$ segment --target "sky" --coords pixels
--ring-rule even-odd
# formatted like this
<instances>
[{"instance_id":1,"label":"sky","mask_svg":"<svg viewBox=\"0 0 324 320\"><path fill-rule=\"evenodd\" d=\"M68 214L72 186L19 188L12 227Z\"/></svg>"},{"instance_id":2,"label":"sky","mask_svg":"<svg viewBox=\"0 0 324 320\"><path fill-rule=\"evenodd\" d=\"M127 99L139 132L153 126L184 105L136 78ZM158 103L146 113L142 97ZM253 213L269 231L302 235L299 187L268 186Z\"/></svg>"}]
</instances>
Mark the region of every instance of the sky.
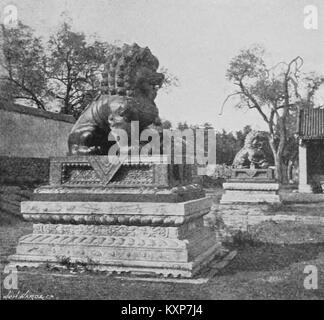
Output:
<instances>
[{"instance_id":1,"label":"sky","mask_svg":"<svg viewBox=\"0 0 324 320\"><path fill-rule=\"evenodd\" d=\"M164 67L179 78L180 85L169 92L160 92L156 101L161 117L174 123L186 121L190 124L212 123L217 130L240 130L247 124L258 130L266 128L259 115L254 111L234 109L234 101L229 101L221 116L220 111L222 103L228 94L235 89L225 78L226 70L230 61L239 51L258 43L266 48L266 62L271 66L282 60L289 61L298 55L304 58L303 72L315 71L324 74L324 0L172 0L11 0L0 0L0 17L3 17L3 10L6 5L13 4L18 8L18 18L35 29L41 35L46 37L57 28L58 24L63 21L62 12L70 17L75 30L84 32L88 35L96 34L103 40L110 42L118 41L128 43L137 43L141 46L148 46ZM318 8L318 30L307 30L304 26L304 7L311 4ZM324 99L324 93L318 100Z\"/></svg>"}]
</instances>

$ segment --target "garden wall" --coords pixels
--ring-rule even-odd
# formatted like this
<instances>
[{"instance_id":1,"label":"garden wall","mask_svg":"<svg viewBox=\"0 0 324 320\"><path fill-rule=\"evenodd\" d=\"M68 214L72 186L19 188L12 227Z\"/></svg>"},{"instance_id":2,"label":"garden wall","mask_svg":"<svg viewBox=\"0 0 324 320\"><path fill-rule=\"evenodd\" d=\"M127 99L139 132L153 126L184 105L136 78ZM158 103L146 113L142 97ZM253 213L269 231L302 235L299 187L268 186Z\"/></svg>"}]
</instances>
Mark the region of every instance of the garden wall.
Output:
<instances>
[{"instance_id":1,"label":"garden wall","mask_svg":"<svg viewBox=\"0 0 324 320\"><path fill-rule=\"evenodd\" d=\"M67 137L75 121L73 117L49 112L18 105L5 104L0 102L0 184L37 184L47 182L49 171L49 158L55 156L65 156L68 150L67 143Z\"/></svg>"}]
</instances>

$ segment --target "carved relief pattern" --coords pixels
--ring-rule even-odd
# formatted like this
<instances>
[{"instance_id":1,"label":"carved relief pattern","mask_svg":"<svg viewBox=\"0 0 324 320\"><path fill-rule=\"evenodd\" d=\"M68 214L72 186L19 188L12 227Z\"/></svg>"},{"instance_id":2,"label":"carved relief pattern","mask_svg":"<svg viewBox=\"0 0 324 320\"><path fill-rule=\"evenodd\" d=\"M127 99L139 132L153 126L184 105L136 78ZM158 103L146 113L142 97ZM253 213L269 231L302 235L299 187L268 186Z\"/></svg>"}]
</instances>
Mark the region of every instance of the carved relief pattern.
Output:
<instances>
[{"instance_id":1,"label":"carved relief pattern","mask_svg":"<svg viewBox=\"0 0 324 320\"><path fill-rule=\"evenodd\" d=\"M124 185L131 184L140 185L153 184L153 168L152 164L125 164L123 165L119 164L107 166L103 159L104 157L94 157L89 160L91 164L83 162L62 163L61 182L64 185L84 185L99 184L105 185L110 184L115 185L126 184Z\"/></svg>"},{"instance_id":2,"label":"carved relief pattern","mask_svg":"<svg viewBox=\"0 0 324 320\"><path fill-rule=\"evenodd\" d=\"M207 251L215 245L215 240L210 230L201 230L188 238L191 240L180 240L161 238L137 237L112 237L78 235L63 235L33 234L22 237L19 242L17 253L24 256L43 256L45 260L49 257L59 259L59 257L67 256L76 259L90 259L99 263L104 264L114 260L141 261L146 261L155 262L160 261L165 263L180 262L185 263Z\"/></svg>"},{"instance_id":3,"label":"carved relief pattern","mask_svg":"<svg viewBox=\"0 0 324 320\"><path fill-rule=\"evenodd\" d=\"M71 246L64 244L55 244L55 248L50 244L20 244L18 254L26 256L31 254L44 257L45 259L48 257L55 257L59 263L60 257L66 257L66 256L75 258L79 261L83 259L88 262L89 259L103 265L110 262L119 260L126 261L143 261L144 263L148 261L157 262L163 262L174 263L172 262L186 263L188 259L188 254L186 248L181 248L177 250L164 248L163 249L159 248L124 248L104 247L106 248L95 246Z\"/></svg>"},{"instance_id":4,"label":"carved relief pattern","mask_svg":"<svg viewBox=\"0 0 324 320\"><path fill-rule=\"evenodd\" d=\"M144 237L131 237L129 236L125 237L119 236L115 237L111 236L96 236L78 235L72 236L66 235L62 235L36 234L32 234L27 237L20 239L20 244L34 244L32 245L50 244L61 245L59 244L78 246L80 245L85 246L91 246L112 247L135 247L144 248L148 247L153 248L186 248L187 242L175 239L164 238Z\"/></svg>"},{"instance_id":5,"label":"carved relief pattern","mask_svg":"<svg viewBox=\"0 0 324 320\"><path fill-rule=\"evenodd\" d=\"M151 227L121 226L115 225L111 226L97 225L67 225L61 224L57 225L49 224L34 224L33 229L35 234L54 234L77 235L113 236L127 236L134 237L143 236L152 237L175 238L176 232L176 228L169 227Z\"/></svg>"},{"instance_id":6,"label":"carved relief pattern","mask_svg":"<svg viewBox=\"0 0 324 320\"><path fill-rule=\"evenodd\" d=\"M40 223L56 223L79 224L98 224L111 225L115 224L119 225L148 225L157 226L161 225L168 226L175 226L179 225L203 215L207 213L207 211L203 212L199 212L197 215L183 216L160 216L156 215L152 216L146 215L95 215L59 214L23 214L24 219L31 222Z\"/></svg>"},{"instance_id":7,"label":"carved relief pattern","mask_svg":"<svg viewBox=\"0 0 324 320\"><path fill-rule=\"evenodd\" d=\"M75 163L71 164L67 163L62 165L62 184L74 184L78 185L85 184L99 183L101 182L96 173L90 165L86 163Z\"/></svg>"},{"instance_id":8,"label":"carved relief pattern","mask_svg":"<svg viewBox=\"0 0 324 320\"><path fill-rule=\"evenodd\" d=\"M108 236L122 236L139 237L143 236L148 237L154 237L179 239L183 239L197 232L201 232L203 228L203 218L199 218L178 227L146 227L119 225L79 225L57 224L33 224L33 230L34 234L50 234L81 235Z\"/></svg>"},{"instance_id":9,"label":"carved relief pattern","mask_svg":"<svg viewBox=\"0 0 324 320\"><path fill-rule=\"evenodd\" d=\"M118 162L112 163L109 161L108 157L103 157L89 156L89 161L91 165L94 169L97 174L97 175L101 180L104 185L108 184L119 169L122 165L122 162Z\"/></svg>"},{"instance_id":10,"label":"carved relief pattern","mask_svg":"<svg viewBox=\"0 0 324 320\"><path fill-rule=\"evenodd\" d=\"M142 164L138 164L136 165L123 165L121 168L112 179L110 183L118 184L122 183L123 184L152 184L153 182L153 167L152 165Z\"/></svg>"}]
</instances>

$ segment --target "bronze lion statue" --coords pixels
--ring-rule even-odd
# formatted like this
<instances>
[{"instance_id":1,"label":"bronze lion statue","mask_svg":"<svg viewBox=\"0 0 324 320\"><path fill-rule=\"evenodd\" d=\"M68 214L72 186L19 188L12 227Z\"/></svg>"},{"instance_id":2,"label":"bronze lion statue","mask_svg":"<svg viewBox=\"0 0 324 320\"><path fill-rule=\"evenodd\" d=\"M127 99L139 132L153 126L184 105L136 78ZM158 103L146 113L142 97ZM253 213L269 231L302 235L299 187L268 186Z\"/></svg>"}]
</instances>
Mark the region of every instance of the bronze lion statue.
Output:
<instances>
[{"instance_id":1,"label":"bronze lion statue","mask_svg":"<svg viewBox=\"0 0 324 320\"><path fill-rule=\"evenodd\" d=\"M140 131L151 125L159 123L159 112L154 101L157 95L158 89L162 86L164 79L164 74L156 72L159 66L158 59L154 56L148 48L141 48L137 44L129 45L125 44L122 48L118 48L108 55L103 75L101 94L88 105L79 118L73 127L68 139L69 155L107 155L110 147L117 142L108 142L108 136L113 128L123 129L129 132L131 121L139 121Z\"/></svg>"},{"instance_id":2,"label":"bronze lion statue","mask_svg":"<svg viewBox=\"0 0 324 320\"><path fill-rule=\"evenodd\" d=\"M265 151L268 140L267 136L265 132L257 131L251 131L246 137L245 141L244 146L237 154L234 159L232 167L240 169L245 168L261 169L259 168L268 168L270 164L267 159L267 155Z\"/></svg>"}]
</instances>

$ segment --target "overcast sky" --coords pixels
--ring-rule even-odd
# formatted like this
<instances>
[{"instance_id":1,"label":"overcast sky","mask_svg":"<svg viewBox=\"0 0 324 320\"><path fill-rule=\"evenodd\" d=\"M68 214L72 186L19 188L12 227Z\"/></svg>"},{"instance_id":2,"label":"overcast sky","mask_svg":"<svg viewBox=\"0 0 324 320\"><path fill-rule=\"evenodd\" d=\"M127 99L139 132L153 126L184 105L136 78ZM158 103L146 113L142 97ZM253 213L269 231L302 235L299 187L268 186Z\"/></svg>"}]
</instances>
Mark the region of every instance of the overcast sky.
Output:
<instances>
[{"instance_id":1,"label":"overcast sky","mask_svg":"<svg viewBox=\"0 0 324 320\"><path fill-rule=\"evenodd\" d=\"M318 0L164 0L16 0L12 1L0 0L0 10L9 3L15 4L18 8L19 17L27 24L31 25L41 34L47 36L62 20L61 15L62 11L67 11L73 22L74 28L89 35L96 33L104 40L111 42L117 40L128 43L136 42L142 46L148 46L159 59L161 64L180 79L180 88L175 88L169 93L160 93L156 101L162 117L173 122L186 121L191 124L210 122L218 129L238 130L249 124L258 129L263 128L262 121L255 112L235 110L229 102L222 116L218 115L221 105L226 96L234 88L225 79L226 69L231 58L242 49L257 43L263 44L267 51L266 59L271 65L279 61L291 59L300 54L305 60L304 71L316 70L324 75L324 0ZM317 5L319 17L318 30L305 30L304 25L304 7L310 4Z\"/></svg>"}]
</instances>

